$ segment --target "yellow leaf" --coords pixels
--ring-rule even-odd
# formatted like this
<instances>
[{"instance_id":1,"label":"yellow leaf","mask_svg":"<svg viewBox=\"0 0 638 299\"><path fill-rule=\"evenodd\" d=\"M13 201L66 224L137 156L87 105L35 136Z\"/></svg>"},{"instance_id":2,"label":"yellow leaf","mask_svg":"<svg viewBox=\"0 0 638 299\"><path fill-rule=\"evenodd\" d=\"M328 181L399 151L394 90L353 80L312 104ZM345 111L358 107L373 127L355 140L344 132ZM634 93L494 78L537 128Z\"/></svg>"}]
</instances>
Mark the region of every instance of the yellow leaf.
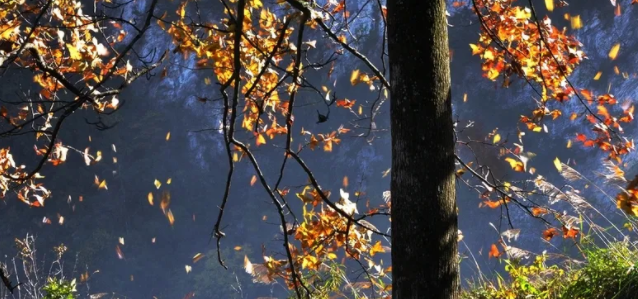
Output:
<instances>
[{"instance_id":1,"label":"yellow leaf","mask_svg":"<svg viewBox=\"0 0 638 299\"><path fill-rule=\"evenodd\" d=\"M172 181L172 178L168 178L166 184L170 185Z\"/></svg>"},{"instance_id":2,"label":"yellow leaf","mask_svg":"<svg viewBox=\"0 0 638 299\"><path fill-rule=\"evenodd\" d=\"M81 60L82 58L82 56L78 49L74 46L70 44L67 43L66 46L69 52L70 58L74 60Z\"/></svg>"},{"instance_id":3,"label":"yellow leaf","mask_svg":"<svg viewBox=\"0 0 638 299\"><path fill-rule=\"evenodd\" d=\"M256 145L259 146L267 143L266 142L266 141L263 135L258 133L256 133Z\"/></svg>"},{"instance_id":4,"label":"yellow leaf","mask_svg":"<svg viewBox=\"0 0 638 299\"><path fill-rule=\"evenodd\" d=\"M573 141L569 140L568 139L567 148L571 148L572 144L572 142Z\"/></svg>"},{"instance_id":5,"label":"yellow leaf","mask_svg":"<svg viewBox=\"0 0 638 299\"><path fill-rule=\"evenodd\" d=\"M169 209L167 213L167 217L171 226L173 225L175 220L174 221L174 217L171 210Z\"/></svg>"},{"instance_id":6,"label":"yellow leaf","mask_svg":"<svg viewBox=\"0 0 638 299\"><path fill-rule=\"evenodd\" d=\"M545 4L548 11L551 12L554 10L554 0L545 0Z\"/></svg>"},{"instance_id":7,"label":"yellow leaf","mask_svg":"<svg viewBox=\"0 0 638 299\"><path fill-rule=\"evenodd\" d=\"M256 175L253 175L250 181L250 186L253 186L257 180L257 179Z\"/></svg>"},{"instance_id":8,"label":"yellow leaf","mask_svg":"<svg viewBox=\"0 0 638 299\"><path fill-rule=\"evenodd\" d=\"M562 166L560 161L558 157L556 157L556 159L554 161L554 165L560 173L562 170Z\"/></svg>"},{"instance_id":9,"label":"yellow leaf","mask_svg":"<svg viewBox=\"0 0 638 299\"><path fill-rule=\"evenodd\" d=\"M157 189L159 189L161 185L161 182L159 180L155 179L154 184Z\"/></svg>"},{"instance_id":10,"label":"yellow leaf","mask_svg":"<svg viewBox=\"0 0 638 299\"><path fill-rule=\"evenodd\" d=\"M171 135L170 130L166 135L166 139L165 137L166 141L169 141Z\"/></svg>"},{"instance_id":11,"label":"yellow leaf","mask_svg":"<svg viewBox=\"0 0 638 299\"><path fill-rule=\"evenodd\" d=\"M350 79L350 81L353 86L359 83L359 72L361 72L357 69L352 72Z\"/></svg>"},{"instance_id":12,"label":"yellow leaf","mask_svg":"<svg viewBox=\"0 0 638 299\"><path fill-rule=\"evenodd\" d=\"M574 29L578 29L582 28L582 22L580 16L581 15L571 16L571 28Z\"/></svg>"},{"instance_id":13,"label":"yellow leaf","mask_svg":"<svg viewBox=\"0 0 638 299\"><path fill-rule=\"evenodd\" d=\"M463 100L463 102L467 102L467 93L464 93Z\"/></svg>"},{"instance_id":14,"label":"yellow leaf","mask_svg":"<svg viewBox=\"0 0 638 299\"><path fill-rule=\"evenodd\" d=\"M152 192L149 192L147 196L147 199L149 203L151 206L154 205L153 199L154 200Z\"/></svg>"},{"instance_id":15,"label":"yellow leaf","mask_svg":"<svg viewBox=\"0 0 638 299\"><path fill-rule=\"evenodd\" d=\"M370 255L373 256L374 256L375 253L384 253L385 251L381 243L381 241L377 241L374 245L370 250Z\"/></svg>"},{"instance_id":16,"label":"yellow leaf","mask_svg":"<svg viewBox=\"0 0 638 299\"><path fill-rule=\"evenodd\" d=\"M602 74L602 71L601 71L597 72L597 73L593 79L594 80L599 80Z\"/></svg>"},{"instance_id":17,"label":"yellow leaf","mask_svg":"<svg viewBox=\"0 0 638 299\"><path fill-rule=\"evenodd\" d=\"M359 105L358 109L358 113L360 116L363 112L363 106L361 105Z\"/></svg>"},{"instance_id":18,"label":"yellow leaf","mask_svg":"<svg viewBox=\"0 0 638 299\"><path fill-rule=\"evenodd\" d=\"M240 246L235 246L234 249L235 251L239 251L243 248Z\"/></svg>"},{"instance_id":19,"label":"yellow leaf","mask_svg":"<svg viewBox=\"0 0 638 299\"><path fill-rule=\"evenodd\" d=\"M480 54L481 52L481 47L474 44L469 44L470 48L471 46L472 51L472 55Z\"/></svg>"},{"instance_id":20,"label":"yellow leaf","mask_svg":"<svg viewBox=\"0 0 638 299\"><path fill-rule=\"evenodd\" d=\"M611 60L615 60L618 54L620 47L620 43L616 43L611 49L609 53L609 57Z\"/></svg>"},{"instance_id":21,"label":"yellow leaf","mask_svg":"<svg viewBox=\"0 0 638 299\"><path fill-rule=\"evenodd\" d=\"M504 160L508 162L513 170L519 172L523 172L524 170L524 166L522 162L520 161L518 161L510 157L504 158L506 159Z\"/></svg>"},{"instance_id":22,"label":"yellow leaf","mask_svg":"<svg viewBox=\"0 0 638 299\"><path fill-rule=\"evenodd\" d=\"M501 138L500 134L495 134L497 135L494 135L493 139L493 143L495 144L499 142L501 139Z\"/></svg>"}]
</instances>

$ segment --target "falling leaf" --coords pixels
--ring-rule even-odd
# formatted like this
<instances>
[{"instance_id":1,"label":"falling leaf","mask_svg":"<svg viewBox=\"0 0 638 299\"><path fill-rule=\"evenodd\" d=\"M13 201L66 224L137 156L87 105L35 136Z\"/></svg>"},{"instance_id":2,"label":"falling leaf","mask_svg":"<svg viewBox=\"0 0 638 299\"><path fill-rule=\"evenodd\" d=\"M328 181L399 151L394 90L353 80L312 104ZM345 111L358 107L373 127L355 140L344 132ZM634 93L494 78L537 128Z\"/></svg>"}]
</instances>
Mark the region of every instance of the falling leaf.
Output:
<instances>
[{"instance_id":1,"label":"falling leaf","mask_svg":"<svg viewBox=\"0 0 638 299\"><path fill-rule=\"evenodd\" d=\"M151 192L149 192L147 196L147 199L149 203L151 206L154 205L153 198L153 193Z\"/></svg>"},{"instance_id":2,"label":"falling leaf","mask_svg":"<svg viewBox=\"0 0 638 299\"><path fill-rule=\"evenodd\" d=\"M235 246L234 249L235 251L239 251L242 250L242 246Z\"/></svg>"},{"instance_id":3,"label":"falling leaf","mask_svg":"<svg viewBox=\"0 0 638 299\"><path fill-rule=\"evenodd\" d=\"M195 263L196 263L204 257L204 256L206 256L201 253L197 253L192 259L192 262Z\"/></svg>"},{"instance_id":4,"label":"falling leaf","mask_svg":"<svg viewBox=\"0 0 638 299\"><path fill-rule=\"evenodd\" d=\"M495 144L499 142L501 139L501 138L500 134L495 134L497 135L494 135L493 139L493 143Z\"/></svg>"},{"instance_id":5,"label":"falling leaf","mask_svg":"<svg viewBox=\"0 0 638 299\"><path fill-rule=\"evenodd\" d=\"M463 100L463 102L467 102L467 93L464 93Z\"/></svg>"},{"instance_id":6,"label":"falling leaf","mask_svg":"<svg viewBox=\"0 0 638 299\"><path fill-rule=\"evenodd\" d=\"M353 86L357 84L359 81L359 75L360 71L357 69L352 72L350 79L350 81Z\"/></svg>"},{"instance_id":7,"label":"falling leaf","mask_svg":"<svg viewBox=\"0 0 638 299\"><path fill-rule=\"evenodd\" d=\"M617 4L615 10L615 16L619 17L622 14L620 4Z\"/></svg>"},{"instance_id":8,"label":"falling leaf","mask_svg":"<svg viewBox=\"0 0 638 299\"><path fill-rule=\"evenodd\" d=\"M582 28L582 22L580 16L581 15L571 16L571 28L574 29L578 29Z\"/></svg>"},{"instance_id":9,"label":"falling leaf","mask_svg":"<svg viewBox=\"0 0 638 299\"><path fill-rule=\"evenodd\" d=\"M154 182L154 186L155 184L156 189L159 189L161 185L161 182L159 180L155 179Z\"/></svg>"},{"instance_id":10,"label":"falling leaf","mask_svg":"<svg viewBox=\"0 0 638 299\"><path fill-rule=\"evenodd\" d=\"M155 243L156 242L156 238L154 236L151 241L153 242L151 243Z\"/></svg>"},{"instance_id":11,"label":"falling leaf","mask_svg":"<svg viewBox=\"0 0 638 299\"><path fill-rule=\"evenodd\" d=\"M382 172L382 177L385 177L390 173L391 169L392 168L388 168L388 169Z\"/></svg>"},{"instance_id":12,"label":"falling leaf","mask_svg":"<svg viewBox=\"0 0 638 299\"><path fill-rule=\"evenodd\" d=\"M101 182L96 174L95 177L94 183L98 186L98 189L103 189L108 190L107 183L106 185L106 180L102 180Z\"/></svg>"},{"instance_id":13,"label":"falling leaf","mask_svg":"<svg viewBox=\"0 0 638 299\"><path fill-rule=\"evenodd\" d=\"M166 182L167 185L170 185L172 182L172 178L168 178Z\"/></svg>"},{"instance_id":14,"label":"falling leaf","mask_svg":"<svg viewBox=\"0 0 638 299\"><path fill-rule=\"evenodd\" d=\"M175 220L174 221L174 217L171 210L169 209L166 215L167 215L167 217L171 226L173 225Z\"/></svg>"},{"instance_id":15,"label":"falling leaf","mask_svg":"<svg viewBox=\"0 0 638 299\"><path fill-rule=\"evenodd\" d=\"M553 161L554 165L559 172L563 171L562 170L561 162L560 161L558 157L555 157L557 158Z\"/></svg>"},{"instance_id":16,"label":"falling leaf","mask_svg":"<svg viewBox=\"0 0 638 299\"><path fill-rule=\"evenodd\" d=\"M567 146L565 147L570 148L572 147L572 140L570 139L569 141L568 139Z\"/></svg>"},{"instance_id":17,"label":"falling leaf","mask_svg":"<svg viewBox=\"0 0 638 299\"><path fill-rule=\"evenodd\" d=\"M185 270L187 274L191 272L192 271L192 267L189 265L185 265Z\"/></svg>"},{"instance_id":18,"label":"falling leaf","mask_svg":"<svg viewBox=\"0 0 638 299\"><path fill-rule=\"evenodd\" d=\"M349 181L348 182L348 177L346 176L343 177L343 181L342 183L343 187L348 187Z\"/></svg>"},{"instance_id":19,"label":"falling leaf","mask_svg":"<svg viewBox=\"0 0 638 299\"><path fill-rule=\"evenodd\" d=\"M253 175L250 181L250 186L254 186L254 184L255 184L257 180L257 176L255 175Z\"/></svg>"},{"instance_id":20,"label":"falling leaf","mask_svg":"<svg viewBox=\"0 0 638 299\"><path fill-rule=\"evenodd\" d=\"M166 212L166 210L170 204L171 200L171 197L170 192L166 191L165 190L162 194L161 198L160 207L165 214Z\"/></svg>"},{"instance_id":21,"label":"falling leaf","mask_svg":"<svg viewBox=\"0 0 638 299\"><path fill-rule=\"evenodd\" d=\"M119 259L124 259L124 255L122 251L119 246L120 245L116 245L116 253Z\"/></svg>"},{"instance_id":22,"label":"falling leaf","mask_svg":"<svg viewBox=\"0 0 638 299\"><path fill-rule=\"evenodd\" d=\"M615 60L618 54L620 47L620 43L616 43L611 49L609 53L609 57L611 60Z\"/></svg>"},{"instance_id":23,"label":"falling leaf","mask_svg":"<svg viewBox=\"0 0 638 299\"><path fill-rule=\"evenodd\" d=\"M170 130L166 135L165 139L167 140L165 141L169 141L171 136Z\"/></svg>"},{"instance_id":24,"label":"falling leaf","mask_svg":"<svg viewBox=\"0 0 638 299\"><path fill-rule=\"evenodd\" d=\"M598 71L593 79L593 80L597 80L595 81L599 80L602 74L602 71Z\"/></svg>"},{"instance_id":25,"label":"falling leaf","mask_svg":"<svg viewBox=\"0 0 638 299\"><path fill-rule=\"evenodd\" d=\"M119 237L119 242L121 245L125 245L124 238L123 237Z\"/></svg>"},{"instance_id":26,"label":"falling leaf","mask_svg":"<svg viewBox=\"0 0 638 299\"><path fill-rule=\"evenodd\" d=\"M554 10L554 0L545 0L545 4L548 11L551 12Z\"/></svg>"}]
</instances>

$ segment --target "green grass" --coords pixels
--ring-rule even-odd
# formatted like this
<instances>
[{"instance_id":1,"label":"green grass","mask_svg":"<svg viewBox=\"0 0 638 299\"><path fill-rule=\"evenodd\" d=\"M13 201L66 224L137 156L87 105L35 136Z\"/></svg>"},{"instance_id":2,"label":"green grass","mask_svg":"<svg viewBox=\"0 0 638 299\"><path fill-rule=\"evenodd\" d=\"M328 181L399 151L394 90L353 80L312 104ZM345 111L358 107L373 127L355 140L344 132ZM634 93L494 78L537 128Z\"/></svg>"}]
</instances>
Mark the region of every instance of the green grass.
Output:
<instances>
[{"instance_id":1,"label":"green grass","mask_svg":"<svg viewBox=\"0 0 638 299\"><path fill-rule=\"evenodd\" d=\"M461 296L462 299L550 299L558 298L581 299L633 299L638 298L638 270L635 265L638 261L638 251L628 242L610 243L605 249L596 247L583 250L583 254L587 257L586 263L580 264L569 262L562 266L554 265L548 266L546 255L540 255L530 264L525 265L517 261L505 260L505 269L509 277L497 276L495 280L488 281L484 280L464 290Z\"/></svg>"}]
</instances>

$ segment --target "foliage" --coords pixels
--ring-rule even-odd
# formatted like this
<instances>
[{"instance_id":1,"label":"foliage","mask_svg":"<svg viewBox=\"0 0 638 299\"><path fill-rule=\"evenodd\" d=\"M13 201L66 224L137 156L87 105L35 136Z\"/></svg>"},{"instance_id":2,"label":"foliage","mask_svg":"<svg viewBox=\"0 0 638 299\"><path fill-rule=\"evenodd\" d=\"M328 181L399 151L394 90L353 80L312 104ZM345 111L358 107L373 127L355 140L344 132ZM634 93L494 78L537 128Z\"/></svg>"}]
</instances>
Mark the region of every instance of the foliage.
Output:
<instances>
[{"instance_id":1,"label":"foliage","mask_svg":"<svg viewBox=\"0 0 638 299\"><path fill-rule=\"evenodd\" d=\"M538 255L531 265L526 265L514 260L505 260L505 269L510 277L504 278L499 275L494 282L486 280L472 286L461 294L462 299L513 299L526 298L547 299L566 298L583 299L606 298L625 299L634 298L638 287L638 273L634 264L638 255L638 249L631 242L617 242L601 248L593 247L584 251L588 259L583 266L581 262L573 260L562 266L555 264L548 267L546 254Z\"/></svg>"},{"instance_id":2,"label":"foliage","mask_svg":"<svg viewBox=\"0 0 638 299\"><path fill-rule=\"evenodd\" d=\"M42 288L47 294L42 299L72 299L76 298L74 293L77 293L76 286L76 281L74 280L70 281L66 281L61 279L49 278L47 284Z\"/></svg>"},{"instance_id":3,"label":"foliage","mask_svg":"<svg viewBox=\"0 0 638 299\"><path fill-rule=\"evenodd\" d=\"M225 189L220 191L219 212L212 234L217 246L217 262L227 268L222 247L224 216L237 166L246 163L253 173L249 186L261 186L277 213L276 218L281 231L276 242L281 242L283 253L263 248L260 262L244 254L243 267L255 282L269 285L281 282L299 298L313 296L390 297L392 267L382 260L389 251L389 234L373 225L370 219L390 220L391 193L366 195L350 186L345 175L338 196L330 198L336 186L324 186L305 160L308 150L331 154L347 136L364 137L371 143L376 137L378 108L390 98L385 48L380 48L382 63L374 64L357 49L359 37L350 31L360 13L349 10L345 1L277 0L276 4L255 0L221 1L221 16L204 20L196 1L179 1L175 12L158 11L157 0L152 0L141 18L133 22L122 16L136 10L125 3L110 4L115 0L96 1L92 13L76 0L10 0L0 3L0 66L16 66L30 74L35 97L0 106L0 138L32 134L36 164L22 165L8 146L0 149L0 196L14 193L20 201L32 207L43 207L52 193L40 181L42 167L65 165L69 153L78 155L88 167L102 161L105 153L88 147L81 151L58 139L63 122L82 110L91 111L97 120L88 122L103 131L111 126L104 120L122 106L119 96L134 81L161 66L169 55L178 53L174 60L193 62L196 70L211 70L202 80L207 86L216 80L219 98L204 94L196 99L204 105L217 101L222 114L221 127L228 166ZM597 94L590 88L576 87L568 78L587 58L573 32L556 28L548 17L540 18L531 0L527 8L512 0L476 0L469 2L454 1L453 6L470 8L476 15L481 27L478 41L470 45L471 53L480 57L483 76L508 88L515 76L524 79L536 94L533 110L518 119L532 133L549 133L546 122L560 119L568 101L576 98L583 112L572 114L569 119L587 122L590 130L570 138L585 148L594 147L607 154L605 179L624 186L615 199L618 209L629 215L638 216L638 177L626 184L624 159L634 148L634 140L626 136L621 126L633 121L634 105L623 105L609 92ZM575 242L586 224L598 230L585 211L605 216L588 203L575 183L591 182L573 167L557 158L552 162L562 177L573 184L563 188L531 167L535 154L524 147L525 131L516 129L517 143L507 140L495 129L483 140L459 139L457 177L481 198L480 207L509 211L512 205L548 225L536 234L549 242L556 236ZM547 265L543 254L530 267L508 259L506 269L512 280L510 284L499 278L499 288L485 288L487 295L505 299L522 294L550 298L566 274L559 268ZM499 155L522 180L505 181L495 178L488 165L465 163L460 148L473 152L476 143L499 149ZM349 80L338 80L353 89L362 87L375 94L370 101L338 95L333 72L339 57L355 57L366 68L352 70ZM149 206L161 209L171 227L179 223L171 207L170 179L156 180L146 196ZM512 228L501 233L499 242L491 245L488 257L529 256L527 251L507 245L505 239L516 238L521 232ZM136 44L155 25L173 45L142 56ZM267 173L262 166L271 160L263 158L255 148L277 150L282 162L277 173ZM161 121L162 116L147 111L138 118L147 133L158 134L152 123ZM297 165L308 184L298 186L286 178L289 165ZM329 121L330 110L352 116L352 124L320 125ZM388 12L382 1L371 1L370 17L384 21ZM359 267L366 274L354 279L347 277L344 265ZM109 190L106 178L95 175L93 183L99 190ZM22 262L35 267L34 251L24 244L23 254L30 259ZM49 290L69 289L63 280L50 280ZM328 112L297 112L318 102ZM124 239L113 246L119 259L124 259ZM613 60L622 54L619 43L610 48L609 58ZM334 84L317 86L311 79L318 74ZM565 1L545 1L549 11L564 6ZM577 272L591 281L601 278L584 270ZM579 18L571 18L572 31L583 27ZM303 91L317 96L314 102L298 95ZM160 81L170 75L165 65L159 77ZM100 249L94 239L89 238L90 250ZM597 267L598 256L594 252L590 265ZM95 237L110 236L97 230ZM618 271L623 266L605 265ZM364 36L361 27L353 32ZM59 215L58 223L63 226L64 218ZM53 223L45 217L42 223ZM170 141L170 131L164 139Z\"/></svg>"}]
</instances>

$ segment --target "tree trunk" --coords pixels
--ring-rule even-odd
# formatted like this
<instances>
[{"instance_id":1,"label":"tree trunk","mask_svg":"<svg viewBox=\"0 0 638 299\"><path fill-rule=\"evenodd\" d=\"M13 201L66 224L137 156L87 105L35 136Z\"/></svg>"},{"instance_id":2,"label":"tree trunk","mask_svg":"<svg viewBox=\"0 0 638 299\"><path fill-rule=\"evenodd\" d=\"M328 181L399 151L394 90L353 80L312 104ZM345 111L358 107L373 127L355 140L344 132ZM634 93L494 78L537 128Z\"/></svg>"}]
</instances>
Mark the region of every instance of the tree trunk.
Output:
<instances>
[{"instance_id":1,"label":"tree trunk","mask_svg":"<svg viewBox=\"0 0 638 299\"><path fill-rule=\"evenodd\" d=\"M415 299L419 298L444 299L457 298L460 290L458 261L457 228L454 165L454 143L451 98L451 86L445 0L388 0L388 44L391 84L392 176L391 180L392 232L393 299Z\"/></svg>"}]
</instances>

